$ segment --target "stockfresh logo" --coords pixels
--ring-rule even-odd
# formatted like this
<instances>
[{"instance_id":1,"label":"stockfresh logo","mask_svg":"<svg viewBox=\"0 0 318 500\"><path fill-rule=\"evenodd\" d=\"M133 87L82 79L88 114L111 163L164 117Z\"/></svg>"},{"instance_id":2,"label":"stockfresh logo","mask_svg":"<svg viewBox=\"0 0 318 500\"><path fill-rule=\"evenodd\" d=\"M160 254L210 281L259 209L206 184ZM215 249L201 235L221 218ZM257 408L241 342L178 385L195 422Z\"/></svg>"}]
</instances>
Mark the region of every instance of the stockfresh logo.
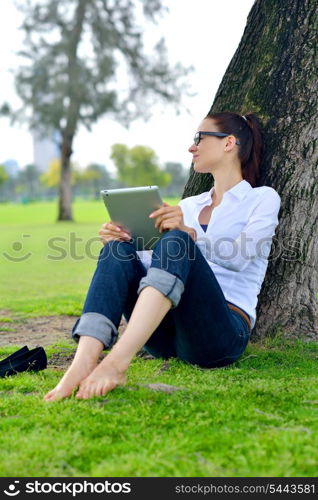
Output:
<instances>
[{"instance_id":1,"label":"stockfresh logo","mask_svg":"<svg viewBox=\"0 0 318 500\"><path fill-rule=\"evenodd\" d=\"M21 482L18 480L16 480L8 486L7 489L4 490L4 494L11 497L17 496L20 492L20 488L19 490L17 485Z\"/></svg>"}]
</instances>

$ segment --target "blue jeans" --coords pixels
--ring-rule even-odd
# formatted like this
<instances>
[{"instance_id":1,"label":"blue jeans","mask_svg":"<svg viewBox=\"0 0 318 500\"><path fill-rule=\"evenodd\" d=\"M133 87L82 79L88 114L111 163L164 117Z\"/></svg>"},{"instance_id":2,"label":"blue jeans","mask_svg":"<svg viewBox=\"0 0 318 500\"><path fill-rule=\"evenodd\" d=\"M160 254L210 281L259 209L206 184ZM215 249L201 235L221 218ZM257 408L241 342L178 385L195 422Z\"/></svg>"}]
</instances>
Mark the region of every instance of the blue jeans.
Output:
<instances>
[{"instance_id":1,"label":"blue jeans","mask_svg":"<svg viewBox=\"0 0 318 500\"><path fill-rule=\"evenodd\" d=\"M81 334L99 339L107 349L117 340L119 326L122 313L128 322L139 294L144 287L153 286L171 300L172 307L147 342L144 347L152 356L165 358L176 357L186 362L209 368L224 366L232 363L244 352L250 336L249 327L240 314L230 309L217 280L213 272L199 249L187 233L179 230L169 230L156 244L153 251L151 266L147 272L131 243L115 241L108 242L101 251L98 262L85 302L81 318L77 321L72 331L73 337L77 342Z\"/></svg>"}]
</instances>

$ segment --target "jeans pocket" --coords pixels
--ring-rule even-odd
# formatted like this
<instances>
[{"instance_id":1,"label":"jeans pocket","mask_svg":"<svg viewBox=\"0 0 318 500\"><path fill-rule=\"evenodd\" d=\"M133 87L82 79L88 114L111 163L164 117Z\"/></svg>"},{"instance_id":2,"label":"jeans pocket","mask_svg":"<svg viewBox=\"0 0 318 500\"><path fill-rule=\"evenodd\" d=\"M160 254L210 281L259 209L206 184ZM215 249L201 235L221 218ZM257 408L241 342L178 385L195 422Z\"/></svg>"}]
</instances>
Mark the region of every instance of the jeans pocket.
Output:
<instances>
[{"instance_id":1,"label":"jeans pocket","mask_svg":"<svg viewBox=\"0 0 318 500\"><path fill-rule=\"evenodd\" d=\"M248 327L245 329L240 329L239 334L238 334L241 339L245 339L250 337L250 331Z\"/></svg>"},{"instance_id":2,"label":"jeans pocket","mask_svg":"<svg viewBox=\"0 0 318 500\"><path fill-rule=\"evenodd\" d=\"M235 330L236 332L235 339L230 349L230 356L236 359L243 353L249 341L250 337L250 330L245 320L240 314L235 311L231 311L233 319L235 323Z\"/></svg>"},{"instance_id":3,"label":"jeans pocket","mask_svg":"<svg viewBox=\"0 0 318 500\"><path fill-rule=\"evenodd\" d=\"M250 335L250 331L249 327L243 317L239 313L235 311L231 311L233 316L234 316L238 334L239 338L243 338L251 336Z\"/></svg>"}]
</instances>

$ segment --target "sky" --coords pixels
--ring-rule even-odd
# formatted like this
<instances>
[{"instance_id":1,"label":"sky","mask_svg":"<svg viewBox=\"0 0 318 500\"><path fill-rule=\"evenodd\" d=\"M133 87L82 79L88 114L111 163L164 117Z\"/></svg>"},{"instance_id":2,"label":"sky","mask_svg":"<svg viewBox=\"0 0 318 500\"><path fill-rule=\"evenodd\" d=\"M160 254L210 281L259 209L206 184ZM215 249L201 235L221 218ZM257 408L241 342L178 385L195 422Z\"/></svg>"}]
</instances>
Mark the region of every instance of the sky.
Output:
<instances>
[{"instance_id":1,"label":"sky","mask_svg":"<svg viewBox=\"0 0 318 500\"><path fill-rule=\"evenodd\" d=\"M72 159L83 167L93 162L104 164L112 171L114 166L109 158L112 144L117 143L124 143L131 147L140 144L154 148L161 164L168 161L181 162L186 169L190 166L191 155L187 151L192 142L195 130L210 108L219 85L243 34L248 14L255 0L228 0L224 3L217 0L163 0L164 4L169 6L169 11L160 21L157 26L147 26L144 39L151 41L156 35L165 37L170 63L180 62L185 66L193 65L194 69L188 77L194 96L183 98L183 111L178 115L172 105L159 105L154 107L152 118L145 123L142 119L133 122L128 129L106 117L100 119L89 132L84 128L80 128L74 142L74 153ZM7 0L1 7L0 36L0 50L1 102L6 100L14 104L19 104L14 88L13 76L10 71L17 64L16 51L23 47L23 36L19 28L22 18L14 6L13 0ZM15 159L22 166L33 162L33 144L32 137L26 126L12 126L7 118L0 118L0 163L9 159Z\"/></svg>"}]
</instances>

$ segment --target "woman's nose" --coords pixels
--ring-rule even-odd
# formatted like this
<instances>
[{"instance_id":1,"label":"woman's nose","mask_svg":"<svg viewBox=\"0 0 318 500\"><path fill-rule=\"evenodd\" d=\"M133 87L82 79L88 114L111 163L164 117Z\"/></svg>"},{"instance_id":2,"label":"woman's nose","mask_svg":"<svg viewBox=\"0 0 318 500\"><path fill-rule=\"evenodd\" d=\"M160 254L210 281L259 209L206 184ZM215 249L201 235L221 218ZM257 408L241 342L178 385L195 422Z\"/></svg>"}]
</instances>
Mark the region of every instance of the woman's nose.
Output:
<instances>
[{"instance_id":1,"label":"woman's nose","mask_svg":"<svg viewBox=\"0 0 318 500\"><path fill-rule=\"evenodd\" d=\"M189 148L188 150L191 154L192 153L197 150L197 144L196 146L194 142Z\"/></svg>"}]
</instances>

